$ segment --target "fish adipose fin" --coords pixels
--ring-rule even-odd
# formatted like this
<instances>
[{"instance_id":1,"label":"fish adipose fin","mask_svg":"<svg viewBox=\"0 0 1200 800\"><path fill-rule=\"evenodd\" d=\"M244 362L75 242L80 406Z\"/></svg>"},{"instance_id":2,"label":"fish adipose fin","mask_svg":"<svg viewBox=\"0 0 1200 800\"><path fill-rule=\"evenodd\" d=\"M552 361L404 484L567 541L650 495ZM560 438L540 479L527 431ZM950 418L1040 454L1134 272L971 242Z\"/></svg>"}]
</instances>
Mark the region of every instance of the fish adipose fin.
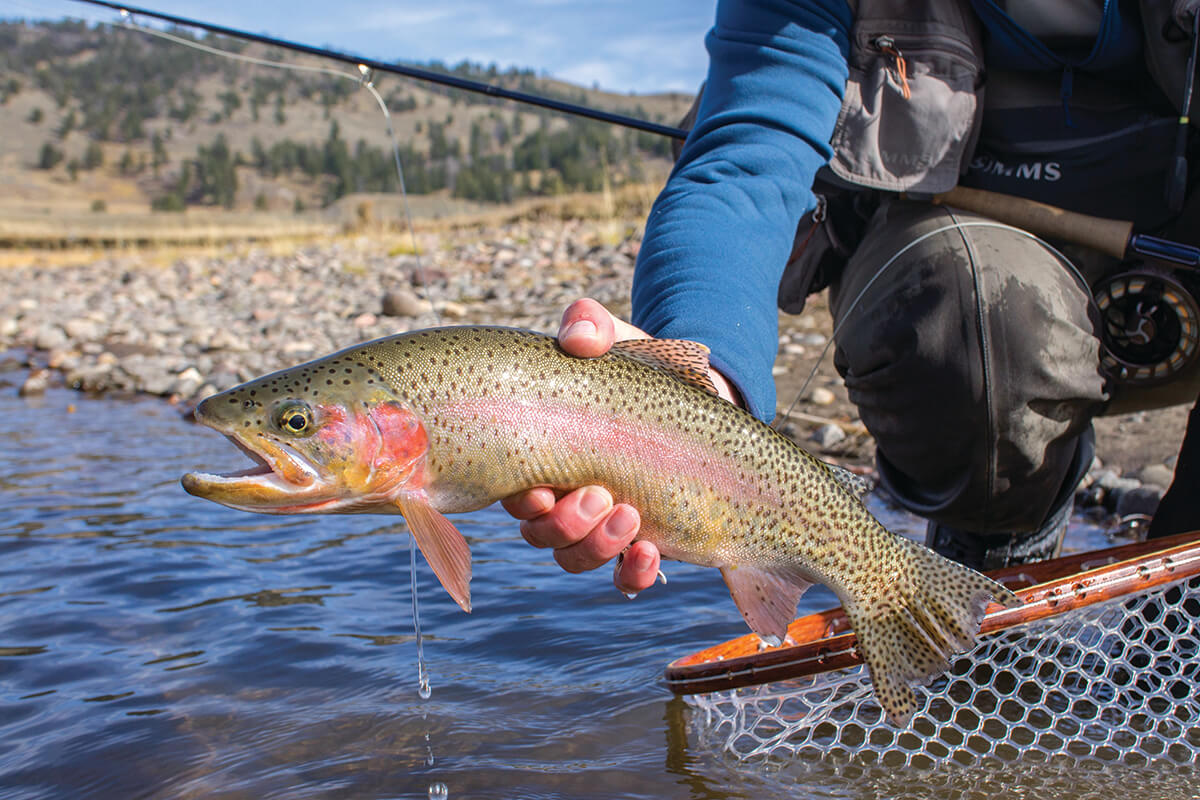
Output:
<instances>
[{"instance_id":1,"label":"fish adipose fin","mask_svg":"<svg viewBox=\"0 0 1200 800\"><path fill-rule=\"evenodd\" d=\"M431 507L423 497L409 495L398 498L396 502L419 548L443 586L458 605L466 612L471 612L470 590L471 570L471 558L469 546L463 536L447 518Z\"/></svg>"},{"instance_id":2,"label":"fish adipose fin","mask_svg":"<svg viewBox=\"0 0 1200 800\"><path fill-rule=\"evenodd\" d=\"M734 565L721 567L721 573L739 610L747 623L760 637L773 646L781 644L786 637L788 625L794 620L799 599L813 583L789 574L781 574L764 569Z\"/></svg>"},{"instance_id":3,"label":"fish adipose fin","mask_svg":"<svg viewBox=\"0 0 1200 800\"><path fill-rule=\"evenodd\" d=\"M709 348L701 343L687 340L663 339L630 339L614 343L612 350L652 367L666 371L679 380L715 395L719 393L709 375Z\"/></svg>"},{"instance_id":4,"label":"fish adipose fin","mask_svg":"<svg viewBox=\"0 0 1200 800\"><path fill-rule=\"evenodd\" d=\"M1022 602L1010 591L982 574L942 557L914 542L902 538L899 542L908 555L909 568L896 580L880 582L873 593L860 597L861 605L845 607L857 637L859 650L869 668L878 701L893 724L906 726L918 707L918 697L911 687L925 684L950 669L952 656L972 649L986 608L992 598L1006 607L1018 607Z\"/></svg>"}]
</instances>

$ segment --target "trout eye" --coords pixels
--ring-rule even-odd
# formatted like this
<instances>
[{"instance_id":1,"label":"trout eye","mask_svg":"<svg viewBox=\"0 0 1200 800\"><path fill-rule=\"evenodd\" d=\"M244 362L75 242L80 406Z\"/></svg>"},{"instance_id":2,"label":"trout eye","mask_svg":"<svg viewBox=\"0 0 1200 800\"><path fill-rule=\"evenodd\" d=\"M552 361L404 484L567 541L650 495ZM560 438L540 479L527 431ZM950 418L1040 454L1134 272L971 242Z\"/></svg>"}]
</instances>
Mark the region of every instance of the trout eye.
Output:
<instances>
[{"instance_id":1,"label":"trout eye","mask_svg":"<svg viewBox=\"0 0 1200 800\"><path fill-rule=\"evenodd\" d=\"M276 426L285 433L298 434L308 431L312 425L312 412L308 405L303 403L289 403L280 407L277 411L275 417Z\"/></svg>"}]
</instances>

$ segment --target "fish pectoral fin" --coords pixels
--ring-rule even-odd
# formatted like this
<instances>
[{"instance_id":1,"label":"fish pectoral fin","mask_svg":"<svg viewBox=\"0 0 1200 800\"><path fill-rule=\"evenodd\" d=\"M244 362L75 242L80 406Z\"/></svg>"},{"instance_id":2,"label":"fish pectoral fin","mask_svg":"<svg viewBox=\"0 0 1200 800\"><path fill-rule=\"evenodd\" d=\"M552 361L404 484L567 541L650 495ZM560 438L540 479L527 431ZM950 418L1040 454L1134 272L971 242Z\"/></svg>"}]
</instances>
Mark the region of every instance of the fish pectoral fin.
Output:
<instances>
[{"instance_id":1,"label":"fish pectoral fin","mask_svg":"<svg viewBox=\"0 0 1200 800\"><path fill-rule=\"evenodd\" d=\"M695 386L715 395L719 393L709 375L709 348L701 343L688 340L647 338L625 340L614 343L612 350L647 365L667 372L680 381Z\"/></svg>"},{"instance_id":2,"label":"fish pectoral fin","mask_svg":"<svg viewBox=\"0 0 1200 800\"><path fill-rule=\"evenodd\" d=\"M735 565L721 567L722 575L739 610L751 629L772 644L781 644L786 637L788 625L793 621L799 599L812 583L789 573L782 573L760 568Z\"/></svg>"},{"instance_id":3,"label":"fish pectoral fin","mask_svg":"<svg viewBox=\"0 0 1200 800\"><path fill-rule=\"evenodd\" d=\"M409 495L398 498L396 502L419 548L443 586L458 605L466 612L471 612L470 590L471 570L471 558L469 546L463 536L447 518L432 507L424 497Z\"/></svg>"}]
</instances>

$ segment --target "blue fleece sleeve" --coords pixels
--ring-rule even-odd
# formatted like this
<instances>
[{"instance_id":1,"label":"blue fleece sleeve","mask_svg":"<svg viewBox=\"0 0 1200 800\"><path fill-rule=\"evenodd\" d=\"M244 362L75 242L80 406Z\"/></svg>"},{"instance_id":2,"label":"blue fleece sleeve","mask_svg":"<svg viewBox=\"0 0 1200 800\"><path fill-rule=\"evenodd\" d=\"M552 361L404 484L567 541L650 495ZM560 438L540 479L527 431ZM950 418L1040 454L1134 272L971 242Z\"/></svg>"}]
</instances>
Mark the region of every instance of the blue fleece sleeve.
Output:
<instances>
[{"instance_id":1,"label":"blue fleece sleeve","mask_svg":"<svg viewBox=\"0 0 1200 800\"><path fill-rule=\"evenodd\" d=\"M711 349L712 364L736 385L754 416L770 421L775 414L775 387L771 371L778 344L776 300L780 278L789 256L800 217L814 206L812 184L816 172L831 156L829 144L847 78L848 37L853 18L844 0L721 0L715 25L706 38L711 63L696 121L673 172L649 214L633 285L633 322L657 337L699 340Z\"/></svg>"}]
</instances>

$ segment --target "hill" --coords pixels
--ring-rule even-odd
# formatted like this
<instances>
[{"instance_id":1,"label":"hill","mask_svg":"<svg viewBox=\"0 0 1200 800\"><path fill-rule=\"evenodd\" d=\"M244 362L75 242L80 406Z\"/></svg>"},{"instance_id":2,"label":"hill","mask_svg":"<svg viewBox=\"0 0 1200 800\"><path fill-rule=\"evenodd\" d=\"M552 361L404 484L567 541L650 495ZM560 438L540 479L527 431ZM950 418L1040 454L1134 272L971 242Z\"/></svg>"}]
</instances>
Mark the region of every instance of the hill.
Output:
<instances>
[{"instance_id":1,"label":"hill","mask_svg":"<svg viewBox=\"0 0 1200 800\"><path fill-rule=\"evenodd\" d=\"M391 146L377 101L356 82L312 71L299 72L230 60L127 28L77 22L33 23L0 23L0 177L8 190L0 198L0 215L11 217L96 211L176 211L199 207L291 213L326 207L350 193L397 191ZM589 191L662 177L669 165L668 139L400 77L383 74L373 81L391 112L409 194L500 204L522 197ZM544 78L527 69L508 69L465 63L452 67L433 63L421 67L673 125L684 115L692 97L678 93L638 96L607 93ZM281 64L352 71L342 65L215 36L199 38L177 29L170 34L209 47Z\"/></svg>"}]
</instances>

